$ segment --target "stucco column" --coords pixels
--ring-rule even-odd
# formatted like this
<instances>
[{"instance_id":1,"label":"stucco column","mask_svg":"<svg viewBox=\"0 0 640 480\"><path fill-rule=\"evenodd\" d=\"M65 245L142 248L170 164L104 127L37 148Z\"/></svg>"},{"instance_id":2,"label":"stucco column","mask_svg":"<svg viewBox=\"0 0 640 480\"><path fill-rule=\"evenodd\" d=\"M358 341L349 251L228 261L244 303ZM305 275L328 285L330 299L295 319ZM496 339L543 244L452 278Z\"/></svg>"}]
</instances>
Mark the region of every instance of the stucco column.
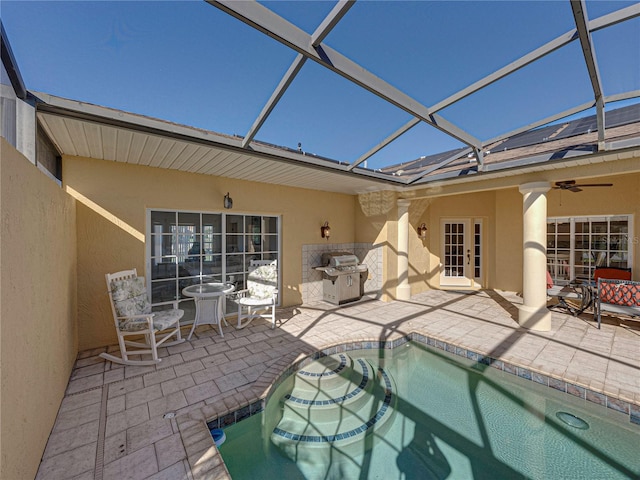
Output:
<instances>
[{"instance_id":1,"label":"stucco column","mask_svg":"<svg viewBox=\"0 0 640 480\"><path fill-rule=\"evenodd\" d=\"M401 199L397 201L397 211L398 219L397 223L398 235L398 259L397 272L398 282L396 290L396 298L399 300L409 300L411 292L409 283L408 260L409 234L409 218L408 209L410 204L409 200Z\"/></svg>"},{"instance_id":2,"label":"stucco column","mask_svg":"<svg viewBox=\"0 0 640 480\"><path fill-rule=\"evenodd\" d=\"M547 204L546 193L550 188L550 184L546 182L532 182L520 186L519 190L523 195L523 303L519 311L519 324L528 329L540 331L549 331L551 327L551 313L546 306L547 301L546 286L546 254Z\"/></svg>"}]
</instances>

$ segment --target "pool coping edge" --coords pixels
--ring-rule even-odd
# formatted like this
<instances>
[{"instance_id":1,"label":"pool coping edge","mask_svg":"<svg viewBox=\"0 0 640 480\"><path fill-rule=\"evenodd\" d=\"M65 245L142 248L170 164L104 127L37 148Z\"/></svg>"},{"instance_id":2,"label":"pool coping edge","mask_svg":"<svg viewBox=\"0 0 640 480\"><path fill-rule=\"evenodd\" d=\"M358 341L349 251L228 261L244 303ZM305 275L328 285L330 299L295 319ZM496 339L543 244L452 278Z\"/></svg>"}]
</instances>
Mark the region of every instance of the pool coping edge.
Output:
<instances>
[{"instance_id":1,"label":"pool coping edge","mask_svg":"<svg viewBox=\"0 0 640 480\"><path fill-rule=\"evenodd\" d=\"M299 353L293 361L283 357L268 367L262 375L264 379L272 378L271 383L267 380L257 380L252 388L241 393L236 404L235 409L209 405L176 418L194 480L215 478L221 480L232 479L210 433L211 428L225 428L264 410L267 401L278 386L290 375L296 372L308 363L324 356L364 349L394 349L411 341L456 355L519 377L628 416L630 423L640 425L640 405L616 396L594 390L577 382L570 382L558 376L498 359L469 348L414 331L390 340L377 340L365 339L348 341L319 348L310 353Z\"/></svg>"}]
</instances>

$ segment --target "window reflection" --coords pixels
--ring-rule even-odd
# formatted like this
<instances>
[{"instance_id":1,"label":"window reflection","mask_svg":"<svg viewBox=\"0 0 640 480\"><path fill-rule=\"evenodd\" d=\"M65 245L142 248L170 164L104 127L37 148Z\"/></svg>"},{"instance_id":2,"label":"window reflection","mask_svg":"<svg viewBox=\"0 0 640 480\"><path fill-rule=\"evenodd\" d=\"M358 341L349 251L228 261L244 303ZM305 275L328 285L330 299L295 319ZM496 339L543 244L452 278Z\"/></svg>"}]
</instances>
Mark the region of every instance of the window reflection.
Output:
<instances>
[{"instance_id":1,"label":"window reflection","mask_svg":"<svg viewBox=\"0 0 640 480\"><path fill-rule=\"evenodd\" d=\"M244 287L251 260L277 260L279 253L278 217L269 216L187 212L151 211L149 230L152 302L156 308L171 302L187 300L181 293L183 288L193 284L228 281L235 284L237 290Z\"/></svg>"},{"instance_id":2,"label":"window reflection","mask_svg":"<svg viewBox=\"0 0 640 480\"><path fill-rule=\"evenodd\" d=\"M610 217L580 217L560 219L547 219L547 261L548 269L556 284L562 285L574 280L591 281L596 267L606 267L629 268L629 248L628 239L629 217L625 216L612 216Z\"/></svg>"}]
</instances>

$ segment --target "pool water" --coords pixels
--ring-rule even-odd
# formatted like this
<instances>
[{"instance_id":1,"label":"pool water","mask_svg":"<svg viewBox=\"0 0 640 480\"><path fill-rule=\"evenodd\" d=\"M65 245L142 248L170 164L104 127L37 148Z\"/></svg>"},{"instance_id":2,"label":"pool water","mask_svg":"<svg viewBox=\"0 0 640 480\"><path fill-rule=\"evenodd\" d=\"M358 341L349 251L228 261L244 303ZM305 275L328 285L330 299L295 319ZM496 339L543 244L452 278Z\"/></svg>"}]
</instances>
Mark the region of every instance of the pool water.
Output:
<instances>
[{"instance_id":1,"label":"pool water","mask_svg":"<svg viewBox=\"0 0 640 480\"><path fill-rule=\"evenodd\" d=\"M353 359L363 359L392 379L392 417L383 425L372 425L360 441L344 447L340 442L319 442L306 444L295 436L287 447L272 442L273 433L283 418L283 401L294 388L294 380L282 382L271 397L264 411L225 429L226 441L219 449L233 479L363 479L618 479L640 478L640 426L629 423L628 416L470 360L413 343L395 349L350 351L344 354ZM336 410L336 422L346 422L350 409ZM337 372L352 383L345 369ZM359 416L366 421L372 409Z\"/></svg>"}]
</instances>

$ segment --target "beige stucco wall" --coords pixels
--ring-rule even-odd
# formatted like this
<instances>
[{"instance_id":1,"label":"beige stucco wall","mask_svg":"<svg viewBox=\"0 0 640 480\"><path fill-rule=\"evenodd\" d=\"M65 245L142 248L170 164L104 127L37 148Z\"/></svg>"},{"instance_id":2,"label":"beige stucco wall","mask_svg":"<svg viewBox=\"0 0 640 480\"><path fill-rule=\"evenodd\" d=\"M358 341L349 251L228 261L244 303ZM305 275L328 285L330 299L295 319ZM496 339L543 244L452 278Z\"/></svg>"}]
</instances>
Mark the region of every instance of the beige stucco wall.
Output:
<instances>
[{"instance_id":1,"label":"beige stucco wall","mask_svg":"<svg viewBox=\"0 0 640 480\"><path fill-rule=\"evenodd\" d=\"M381 246L383 254L383 282L381 299L387 301L395 297L397 270L397 193L392 191L379 191L358 195L355 200L355 242L364 242L371 243L375 246Z\"/></svg>"},{"instance_id":2,"label":"beige stucco wall","mask_svg":"<svg viewBox=\"0 0 640 480\"><path fill-rule=\"evenodd\" d=\"M468 218L481 219L483 223L484 235L485 280L490 283L495 276L496 192L479 192L475 193L412 199L409 209L409 245L408 249L409 269L409 281L412 295L433 288L439 288L441 238L441 219ZM364 241L382 244L386 247L384 251L385 279L382 299L395 299L398 256L397 199L406 196L395 192L387 191L359 195L356 216L357 220L356 241ZM423 222L428 228L427 238L423 239L418 236L417 229Z\"/></svg>"},{"instance_id":3,"label":"beige stucco wall","mask_svg":"<svg viewBox=\"0 0 640 480\"><path fill-rule=\"evenodd\" d=\"M331 243L354 243L356 196L331 193L216 177L77 157L64 157L63 162L65 189L79 200L77 209L78 257L79 346L80 350L116 343L116 339L104 279L104 274L134 267L143 275L145 271L145 250L144 243L146 210L150 208L218 212L223 211L223 196L228 191L233 199L232 213L252 213L282 216L282 306L302 304L301 288L302 274L302 245L324 242L320 237L320 226L327 220L331 227Z\"/></svg>"},{"instance_id":4,"label":"beige stucco wall","mask_svg":"<svg viewBox=\"0 0 640 480\"><path fill-rule=\"evenodd\" d=\"M4 140L0 138L0 175L1 193L0 210L2 215L0 252L1 278L0 356L1 384L0 400L1 456L0 479L21 479L34 478L50 431L55 420L77 352L76 303L76 265L75 204L54 181L44 174Z\"/></svg>"},{"instance_id":5,"label":"beige stucco wall","mask_svg":"<svg viewBox=\"0 0 640 480\"><path fill-rule=\"evenodd\" d=\"M466 194L456 185L448 196L445 189L414 195L410 192L383 191L351 196L201 175L83 158L64 157L65 189L78 200L79 342L81 350L116 342L104 284L104 273L134 267L144 273L145 248L144 244L146 208L159 208L222 212L222 197L228 191L234 200L233 212L282 215L283 288L282 303L286 306L301 304L301 245L319 243L319 226L328 219L332 229L331 243L370 242L383 248L383 300L395 298L398 258L397 251L397 198L410 198L409 217L409 280L412 294L440 286L439 277L441 266L441 220L460 218L482 219L484 274L482 287L518 291L522 290L522 197L517 188L518 184L537 179L530 174L510 179L513 186L493 185L496 179L468 185ZM640 173L632 173L615 177L593 178L589 181L612 181L616 185L612 189L590 190L577 194L552 190L549 194L549 216L566 215L638 214ZM640 272L640 251L636 240L634 254L634 272ZM423 221L428 227L428 236L423 241L415 231Z\"/></svg>"},{"instance_id":6,"label":"beige stucco wall","mask_svg":"<svg viewBox=\"0 0 640 480\"><path fill-rule=\"evenodd\" d=\"M523 276L522 272L523 258L523 197L516 187L496 191L495 238L495 243L489 246L494 253L494 263L495 275L489 279L489 288L518 292L522 292Z\"/></svg>"},{"instance_id":7,"label":"beige stucco wall","mask_svg":"<svg viewBox=\"0 0 640 480\"><path fill-rule=\"evenodd\" d=\"M483 246L484 278L481 287L518 292L522 291L523 233L523 197L516 185L540 179L530 174L511 179L514 186L510 188L492 186L493 181L467 185L468 189L478 188L477 192L443 195L442 191L435 191L432 195L418 196L406 191L399 194L390 191L360 195L356 211L357 225L356 236L362 240L385 244L385 298L394 298L397 274L397 198L411 198L409 210L409 279L412 295L431 288L440 288L439 278L441 263L441 220L458 218L483 219ZM633 215L634 220L631 241L633 245L633 266L634 278L639 278L640 272L640 173L631 172L624 175L596 176L582 182L587 183L614 183L612 188L586 188L581 192L575 193L553 189L548 192L548 217L563 216ZM428 226L428 234L425 240L420 239L415 231L422 222Z\"/></svg>"},{"instance_id":8,"label":"beige stucco wall","mask_svg":"<svg viewBox=\"0 0 640 480\"><path fill-rule=\"evenodd\" d=\"M591 178L587 183L613 183L613 187L602 187L584 188L582 192L575 193L553 189L548 195L548 212L550 217L617 215L626 215L630 214L634 216L634 230L631 234L630 242L633 246L633 263L632 268L634 280L640 279L640 173L630 173L625 175Z\"/></svg>"},{"instance_id":9,"label":"beige stucco wall","mask_svg":"<svg viewBox=\"0 0 640 480\"><path fill-rule=\"evenodd\" d=\"M431 202L429 215L430 269L429 286L439 288L440 284L442 239L442 220L466 219L482 221L483 237L484 282L483 286L490 286L492 281L491 270L486 269L494 263L495 254L492 247L495 243L496 193L490 191L434 198Z\"/></svg>"},{"instance_id":10,"label":"beige stucco wall","mask_svg":"<svg viewBox=\"0 0 640 480\"><path fill-rule=\"evenodd\" d=\"M613 183L613 187L584 187L582 191L577 193L553 189L547 195L547 204L549 216L613 215L638 213L640 209L640 174L627 174L608 177L603 177L590 179L583 183Z\"/></svg>"}]
</instances>

